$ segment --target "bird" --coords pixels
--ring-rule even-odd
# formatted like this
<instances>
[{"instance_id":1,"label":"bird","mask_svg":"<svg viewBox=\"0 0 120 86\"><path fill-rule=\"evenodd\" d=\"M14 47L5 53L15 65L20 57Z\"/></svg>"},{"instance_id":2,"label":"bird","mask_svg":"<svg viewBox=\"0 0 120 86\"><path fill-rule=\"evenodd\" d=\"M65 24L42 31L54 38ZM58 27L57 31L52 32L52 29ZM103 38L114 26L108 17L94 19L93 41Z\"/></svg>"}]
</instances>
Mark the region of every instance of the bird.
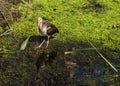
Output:
<instances>
[{"instance_id":1,"label":"bird","mask_svg":"<svg viewBox=\"0 0 120 86\"><path fill-rule=\"evenodd\" d=\"M38 17L38 27L37 27L39 32L44 36L48 36L46 37L48 38L47 41L44 39L41 43L37 48L41 48L41 47L44 43L46 41L46 47L44 48L47 48L49 44L49 40L52 35L56 33L60 33L59 32L56 26L51 23L47 22L44 22L42 17Z\"/></svg>"}]
</instances>

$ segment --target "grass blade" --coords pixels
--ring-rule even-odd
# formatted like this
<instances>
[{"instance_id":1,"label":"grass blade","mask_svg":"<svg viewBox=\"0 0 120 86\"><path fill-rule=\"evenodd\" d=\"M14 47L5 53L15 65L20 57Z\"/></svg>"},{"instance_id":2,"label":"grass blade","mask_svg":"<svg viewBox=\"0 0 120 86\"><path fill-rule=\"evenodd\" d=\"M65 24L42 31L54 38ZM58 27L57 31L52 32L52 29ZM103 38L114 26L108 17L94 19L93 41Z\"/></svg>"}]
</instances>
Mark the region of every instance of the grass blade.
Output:
<instances>
[{"instance_id":1,"label":"grass blade","mask_svg":"<svg viewBox=\"0 0 120 86\"><path fill-rule=\"evenodd\" d=\"M109 66L110 64L110 66L114 71L118 73L118 70L112 65L113 64L109 62L98 50L91 42L87 39L83 33L82 32L82 36L85 37L85 38L89 43L96 51L102 58Z\"/></svg>"},{"instance_id":2,"label":"grass blade","mask_svg":"<svg viewBox=\"0 0 120 86\"><path fill-rule=\"evenodd\" d=\"M118 72L118 70L106 59L98 50L89 40L87 40L90 44L97 52L105 61L105 62L111 66L112 69L113 67L114 71Z\"/></svg>"}]
</instances>

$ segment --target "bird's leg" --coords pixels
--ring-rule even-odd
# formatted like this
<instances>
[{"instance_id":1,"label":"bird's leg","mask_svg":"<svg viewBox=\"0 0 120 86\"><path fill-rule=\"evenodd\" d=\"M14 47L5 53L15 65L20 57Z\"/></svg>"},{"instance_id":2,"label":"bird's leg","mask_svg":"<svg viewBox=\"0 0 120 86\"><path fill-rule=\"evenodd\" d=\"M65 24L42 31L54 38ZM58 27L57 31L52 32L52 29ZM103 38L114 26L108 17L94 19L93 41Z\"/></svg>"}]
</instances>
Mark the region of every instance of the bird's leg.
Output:
<instances>
[{"instance_id":1,"label":"bird's leg","mask_svg":"<svg viewBox=\"0 0 120 86\"><path fill-rule=\"evenodd\" d=\"M44 48L47 48L49 44L49 40L50 36L48 36L48 39L46 43L46 47Z\"/></svg>"},{"instance_id":2,"label":"bird's leg","mask_svg":"<svg viewBox=\"0 0 120 86\"><path fill-rule=\"evenodd\" d=\"M41 47L45 41L45 38L43 41L37 48L41 48Z\"/></svg>"}]
</instances>

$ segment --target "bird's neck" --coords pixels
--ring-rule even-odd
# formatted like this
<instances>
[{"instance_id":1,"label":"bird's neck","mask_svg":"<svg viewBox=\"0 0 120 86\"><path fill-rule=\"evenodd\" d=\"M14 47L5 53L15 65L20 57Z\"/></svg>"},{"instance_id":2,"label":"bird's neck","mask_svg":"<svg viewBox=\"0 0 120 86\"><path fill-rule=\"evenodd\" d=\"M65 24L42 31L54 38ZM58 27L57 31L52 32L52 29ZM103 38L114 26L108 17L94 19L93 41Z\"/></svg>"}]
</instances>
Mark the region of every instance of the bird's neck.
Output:
<instances>
[{"instance_id":1,"label":"bird's neck","mask_svg":"<svg viewBox=\"0 0 120 86\"><path fill-rule=\"evenodd\" d=\"M38 27L41 28L42 28L42 22L40 20L38 23Z\"/></svg>"}]
</instances>

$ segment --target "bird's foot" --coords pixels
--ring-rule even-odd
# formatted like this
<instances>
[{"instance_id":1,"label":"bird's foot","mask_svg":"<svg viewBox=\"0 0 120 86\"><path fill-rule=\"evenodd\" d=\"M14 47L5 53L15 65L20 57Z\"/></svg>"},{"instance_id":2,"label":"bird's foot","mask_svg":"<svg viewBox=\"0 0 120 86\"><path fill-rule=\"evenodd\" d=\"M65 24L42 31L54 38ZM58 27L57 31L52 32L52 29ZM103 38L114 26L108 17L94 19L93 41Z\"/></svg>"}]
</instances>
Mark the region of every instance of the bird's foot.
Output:
<instances>
[{"instance_id":1,"label":"bird's foot","mask_svg":"<svg viewBox=\"0 0 120 86\"><path fill-rule=\"evenodd\" d=\"M35 47L36 48L34 49L43 48L42 46L39 46Z\"/></svg>"},{"instance_id":2,"label":"bird's foot","mask_svg":"<svg viewBox=\"0 0 120 86\"><path fill-rule=\"evenodd\" d=\"M47 49L48 47L49 46L41 47L43 46L38 46L36 47L34 48L37 49L39 48L40 49Z\"/></svg>"},{"instance_id":3,"label":"bird's foot","mask_svg":"<svg viewBox=\"0 0 120 86\"><path fill-rule=\"evenodd\" d=\"M35 48L42 48L43 43L44 45L45 40L43 40L43 42L37 47Z\"/></svg>"},{"instance_id":4,"label":"bird's foot","mask_svg":"<svg viewBox=\"0 0 120 86\"><path fill-rule=\"evenodd\" d=\"M36 49L40 48L38 49L44 49L42 48L47 49L48 47L49 46L44 47L40 46L38 46L34 48Z\"/></svg>"}]
</instances>

